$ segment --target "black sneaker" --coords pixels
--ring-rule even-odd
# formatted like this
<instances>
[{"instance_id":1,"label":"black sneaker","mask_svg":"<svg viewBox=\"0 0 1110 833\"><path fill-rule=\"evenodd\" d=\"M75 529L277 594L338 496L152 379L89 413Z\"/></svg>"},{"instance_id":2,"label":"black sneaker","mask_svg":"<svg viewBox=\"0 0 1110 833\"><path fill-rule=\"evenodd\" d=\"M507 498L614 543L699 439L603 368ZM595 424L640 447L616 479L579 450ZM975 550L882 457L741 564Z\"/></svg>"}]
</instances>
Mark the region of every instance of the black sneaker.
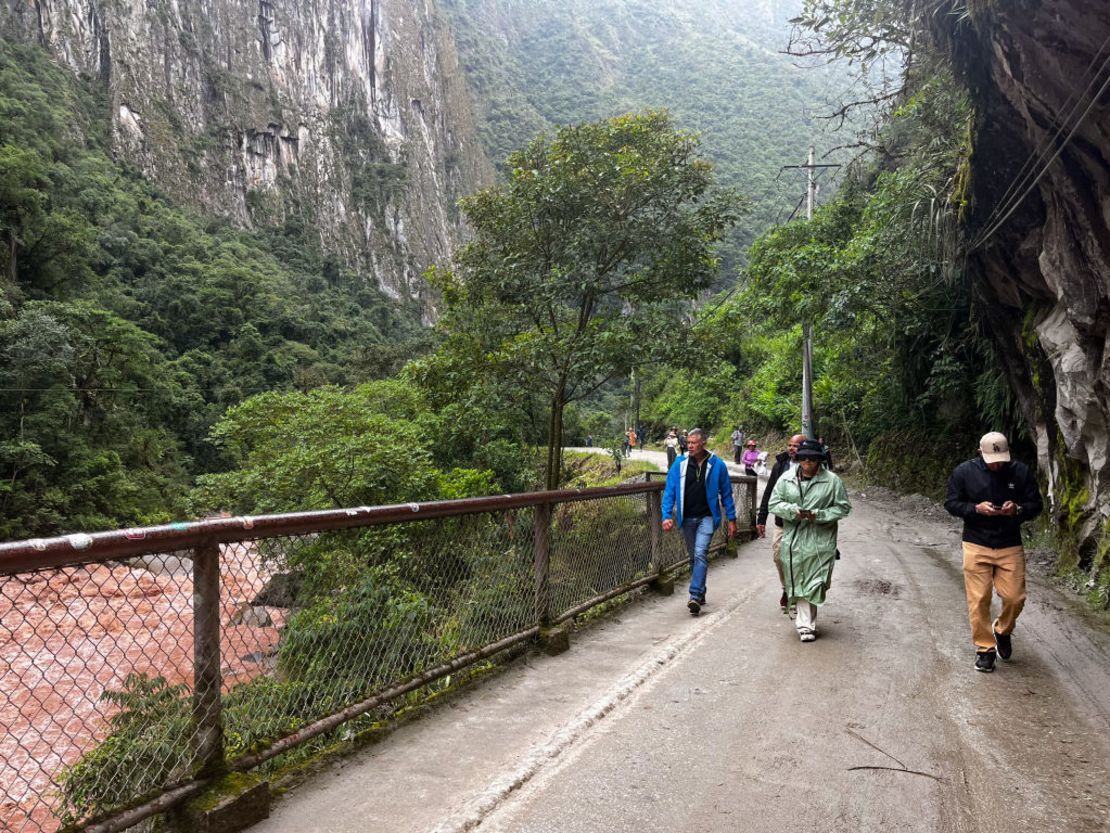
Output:
<instances>
[{"instance_id":1,"label":"black sneaker","mask_svg":"<svg viewBox=\"0 0 1110 833\"><path fill-rule=\"evenodd\" d=\"M690 598L687 604L688 609L692 615L696 615L700 614L701 604L698 599L694 598Z\"/></svg>"},{"instance_id":2,"label":"black sneaker","mask_svg":"<svg viewBox=\"0 0 1110 833\"><path fill-rule=\"evenodd\" d=\"M993 672L996 655L994 651L976 652L975 670L987 673Z\"/></svg>"},{"instance_id":3,"label":"black sneaker","mask_svg":"<svg viewBox=\"0 0 1110 833\"><path fill-rule=\"evenodd\" d=\"M1005 660L1009 660L1012 654L1012 646L1011 635L995 632L994 635L996 642L998 656Z\"/></svg>"}]
</instances>

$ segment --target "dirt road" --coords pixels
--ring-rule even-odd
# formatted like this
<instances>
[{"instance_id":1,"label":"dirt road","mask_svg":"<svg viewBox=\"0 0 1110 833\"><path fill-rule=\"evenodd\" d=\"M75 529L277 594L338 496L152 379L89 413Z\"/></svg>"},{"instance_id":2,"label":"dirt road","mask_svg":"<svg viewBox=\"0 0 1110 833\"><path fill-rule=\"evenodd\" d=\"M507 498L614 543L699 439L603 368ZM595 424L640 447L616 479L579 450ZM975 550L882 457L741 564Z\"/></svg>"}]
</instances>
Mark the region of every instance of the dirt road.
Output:
<instances>
[{"instance_id":1,"label":"dirt road","mask_svg":"<svg viewBox=\"0 0 1110 833\"><path fill-rule=\"evenodd\" d=\"M1014 659L989 675L973 671L955 527L945 518L930 518L856 498L853 516L842 525L840 561L814 643L801 644L776 604L779 591L765 540L745 545L737 561L716 562L709 573L707 611L697 619L685 613L683 593L637 602L602 624L574 635L572 649L561 657L532 657L287 796L255 833L326 831L638 831L851 831L1060 831L1104 833L1110 826L1110 637L1102 626L1077 614L1069 600L1036 580L1014 639Z\"/></svg>"}]
</instances>

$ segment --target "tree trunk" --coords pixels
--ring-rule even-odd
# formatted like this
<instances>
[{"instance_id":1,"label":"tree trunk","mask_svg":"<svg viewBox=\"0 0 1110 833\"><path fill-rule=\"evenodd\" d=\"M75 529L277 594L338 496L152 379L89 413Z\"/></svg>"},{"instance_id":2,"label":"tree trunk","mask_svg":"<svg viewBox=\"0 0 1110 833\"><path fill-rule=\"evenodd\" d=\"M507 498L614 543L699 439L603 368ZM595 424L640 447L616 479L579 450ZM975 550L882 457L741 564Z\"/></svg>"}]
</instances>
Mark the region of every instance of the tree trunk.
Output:
<instances>
[{"instance_id":1,"label":"tree trunk","mask_svg":"<svg viewBox=\"0 0 1110 833\"><path fill-rule=\"evenodd\" d=\"M545 481L545 489L550 490L559 489L561 476L561 464L563 413L566 403L564 399L565 387L565 380L560 380L559 385L551 400L549 420L548 442Z\"/></svg>"},{"instance_id":2,"label":"tree trunk","mask_svg":"<svg viewBox=\"0 0 1110 833\"><path fill-rule=\"evenodd\" d=\"M14 229L9 229L9 257L8 270L11 282L13 285L17 284L17 242Z\"/></svg>"}]
</instances>

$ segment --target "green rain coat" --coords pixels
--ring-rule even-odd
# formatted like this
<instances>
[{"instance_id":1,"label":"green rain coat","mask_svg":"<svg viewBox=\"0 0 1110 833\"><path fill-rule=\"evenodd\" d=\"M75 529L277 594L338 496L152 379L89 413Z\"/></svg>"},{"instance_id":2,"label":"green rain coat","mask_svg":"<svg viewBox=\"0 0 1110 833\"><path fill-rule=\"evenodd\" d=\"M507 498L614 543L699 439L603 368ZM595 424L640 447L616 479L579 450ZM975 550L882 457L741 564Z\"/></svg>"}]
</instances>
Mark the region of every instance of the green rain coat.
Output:
<instances>
[{"instance_id":1,"label":"green rain coat","mask_svg":"<svg viewBox=\"0 0 1110 833\"><path fill-rule=\"evenodd\" d=\"M802 598L816 605L821 605L830 586L837 548L838 521L849 514L851 507L845 487L838 476L821 467L810 480L802 480L800 466L778 479L768 503L769 512L783 519L784 529L780 553L787 593L790 603ZM815 511L815 520L796 520L798 509Z\"/></svg>"}]
</instances>

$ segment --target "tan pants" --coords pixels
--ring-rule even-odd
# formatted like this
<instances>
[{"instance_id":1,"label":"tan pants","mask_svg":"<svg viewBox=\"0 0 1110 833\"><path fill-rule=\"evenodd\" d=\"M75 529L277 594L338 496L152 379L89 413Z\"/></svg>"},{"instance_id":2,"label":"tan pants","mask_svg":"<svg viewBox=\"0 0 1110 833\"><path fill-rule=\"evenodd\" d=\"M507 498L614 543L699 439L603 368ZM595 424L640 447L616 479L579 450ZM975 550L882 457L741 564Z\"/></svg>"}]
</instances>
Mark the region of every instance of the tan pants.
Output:
<instances>
[{"instance_id":1,"label":"tan pants","mask_svg":"<svg viewBox=\"0 0 1110 833\"><path fill-rule=\"evenodd\" d=\"M994 632L1005 634L1012 632L1026 600L1025 583L1025 554L1022 546L995 549L963 542L963 566L967 601L973 641L978 651L995 650ZM990 617L992 586L1003 603L999 617L992 623Z\"/></svg>"},{"instance_id":2,"label":"tan pants","mask_svg":"<svg viewBox=\"0 0 1110 833\"><path fill-rule=\"evenodd\" d=\"M772 547L773 561L777 571L780 582L780 586L785 592L785 581L781 557L781 545L785 527L773 526Z\"/></svg>"}]
</instances>

